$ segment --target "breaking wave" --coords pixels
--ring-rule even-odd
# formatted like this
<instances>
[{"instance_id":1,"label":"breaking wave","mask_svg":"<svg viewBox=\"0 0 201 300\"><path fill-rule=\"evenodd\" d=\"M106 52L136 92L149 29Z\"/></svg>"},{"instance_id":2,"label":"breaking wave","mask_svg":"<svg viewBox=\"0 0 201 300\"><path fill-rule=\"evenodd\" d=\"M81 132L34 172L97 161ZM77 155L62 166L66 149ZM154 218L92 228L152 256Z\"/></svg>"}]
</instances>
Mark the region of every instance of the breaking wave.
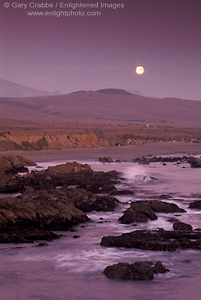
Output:
<instances>
[{"instance_id":1,"label":"breaking wave","mask_svg":"<svg viewBox=\"0 0 201 300\"><path fill-rule=\"evenodd\" d=\"M129 167L126 169L125 169L123 173L125 178L126 178L129 184L137 184L135 183L141 184L155 181L158 180L154 177L149 175L145 167L138 165L134 165L136 166Z\"/></svg>"}]
</instances>

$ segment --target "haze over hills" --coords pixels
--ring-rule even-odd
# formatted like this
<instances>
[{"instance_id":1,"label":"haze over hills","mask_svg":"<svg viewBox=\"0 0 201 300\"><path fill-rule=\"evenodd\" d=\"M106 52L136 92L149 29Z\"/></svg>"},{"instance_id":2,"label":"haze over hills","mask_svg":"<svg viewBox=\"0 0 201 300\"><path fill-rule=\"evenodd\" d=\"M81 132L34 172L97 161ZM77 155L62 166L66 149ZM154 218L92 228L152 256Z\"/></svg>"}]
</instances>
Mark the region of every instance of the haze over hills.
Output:
<instances>
[{"instance_id":1,"label":"haze over hills","mask_svg":"<svg viewBox=\"0 0 201 300\"><path fill-rule=\"evenodd\" d=\"M166 98L162 99L145 97L132 94L120 89L105 89L97 91L83 91L62 95L55 95L39 97L15 98L0 97L0 118L26 119L39 120L39 119L50 120L60 120L86 122L123 122L127 123L142 122L150 123L154 122L161 123L184 124L201 124L201 101L187 100L172 98Z\"/></svg>"},{"instance_id":2,"label":"haze over hills","mask_svg":"<svg viewBox=\"0 0 201 300\"><path fill-rule=\"evenodd\" d=\"M11 81L0 79L0 97L27 97L40 96L51 95L52 93L35 89L28 87L23 86Z\"/></svg>"}]
</instances>

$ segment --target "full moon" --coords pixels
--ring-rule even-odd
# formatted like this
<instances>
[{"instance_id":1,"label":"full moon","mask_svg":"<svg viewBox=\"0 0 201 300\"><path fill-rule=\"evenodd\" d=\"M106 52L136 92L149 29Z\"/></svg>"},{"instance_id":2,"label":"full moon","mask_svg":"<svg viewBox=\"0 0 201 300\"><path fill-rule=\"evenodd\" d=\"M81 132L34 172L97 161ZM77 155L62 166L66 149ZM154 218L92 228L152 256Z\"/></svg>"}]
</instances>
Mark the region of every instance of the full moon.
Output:
<instances>
[{"instance_id":1,"label":"full moon","mask_svg":"<svg viewBox=\"0 0 201 300\"><path fill-rule=\"evenodd\" d=\"M138 75L142 75L144 73L144 69L143 66L137 66L136 68L136 72Z\"/></svg>"}]
</instances>

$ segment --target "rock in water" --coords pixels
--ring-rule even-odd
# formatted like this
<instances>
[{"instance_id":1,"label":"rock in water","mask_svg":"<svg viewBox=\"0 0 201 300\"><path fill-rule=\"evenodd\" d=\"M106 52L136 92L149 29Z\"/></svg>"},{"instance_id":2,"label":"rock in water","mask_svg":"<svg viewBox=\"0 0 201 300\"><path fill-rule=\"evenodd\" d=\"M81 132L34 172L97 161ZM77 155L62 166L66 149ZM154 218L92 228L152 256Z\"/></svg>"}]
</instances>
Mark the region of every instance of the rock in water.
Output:
<instances>
[{"instance_id":1,"label":"rock in water","mask_svg":"<svg viewBox=\"0 0 201 300\"><path fill-rule=\"evenodd\" d=\"M79 164L76 162L71 162L73 163L68 163L60 165L54 167L50 167L46 170L43 170L37 173L33 172L24 176L23 175L24 185L34 187L38 189L41 187L45 187L54 186L54 187L58 186L77 185L78 187L94 193L100 193L111 192L116 190L114 184L118 183L118 174L116 171L104 172L97 172L93 171L89 165L85 164L86 165Z\"/></svg>"},{"instance_id":2,"label":"rock in water","mask_svg":"<svg viewBox=\"0 0 201 300\"><path fill-rule=\"evenodd\" d=\"M191 204L190 202L189 208L194 209L201 209L201 200L197 200L193 201Z\"/></svg>"},{"instance_id":3,"label":"rock in water","mask_svg":"<svg viewBox=\"0 0 201 300\"><path fill-rule=\"evenodd\" d=\"M38 239L50 240L58 236L53 234L49 230L68 230L71 226L88 221L89 219L85 213L89 211L111 211L117 206L119 201L113 197L96 195L92 192L102 192L115 190L114 183L118 181L117 171L111 171L106 173L93 171L89 165L83 165L76 162L55 166L38 172L34 171L21 177L16 173L27 165L35 164L20 157L1 157L0 162L0 192L22 192L21 196L2 198L0 202L0 242L4 243L7 242L29 242ZM77 185L77 188L68 188L67 185ZM57 186L64 186L58 189Z\"/></svg>"},{"instance_id":4,"label":"rock in water","mask_svg":"<svg viewBox=\"0 0 201 300\"><path fill-rule=\"evenodd\" d=\"M100 211L112 211L117 207L119 202L116 198L109 196L98 196L95 194L89 191L83 190L85 189L67 188L61 188L60 190L61 194L63 191L64 197L66 196L67 198L72 200L76 207L83 211L83 212Z\"/></svg>"},{"instance_id":5,"label":"rock in water","mask_svg":"<svg viewBox=\"0 0 201 300\"><path fill-rule=\"evenodd\" d=\"M32 228L33 227L23 227L19 226L19 227L15 225L16 226L10 226L1 228L0 233L0 243L32 243L32 242L41 240L44 241L51 241L55 239L57 239L62 235L57 235L57 234L50 231Z\"/></svg>"},{"instance_id":6,"label":"rock in water","mask_svg":"<svg viewBox=\"0 0 201 300\"><path fill-rule=\"evenodd\" d=\"M141 201L143 202L147 202L148 205L152 208L154 212L158 212L171 213L176 212L183 213L186 211L183 209L178 207L176 204L162 201L158 200L148 200L146 201Z\"/></svg>"},{"instance_id":7,"label":"rock in water","mask_svg":"<svg viewBox=\"0 0 201 300\"><path fill-rule=\"evenodd\" d=\"M78 209L71 200L66 198L59 190L48 190L50 191L42 190L37 191L35 190L28 190L28 191L19 196L15 198L11 197L6 198L2 198L0 202L0 226L5 226L14 225L55 230L64 230L68 229L72 225L84 222L89 220L85 213Z\"/></svg>"},{"instance_id":8,"label":"rock in water","mask_svg":"<svg viewBox=\"0 0 201 300\"><path fill-rule=\"evenodd\" d=\"M80 164L74 161L69 163L57 165L56 166L48 167L47 172L50 175L63 175L71 173L78 173L82 171L93 172L91 168L88 164Z\"/></svg>"},{"instance_id":9,"label":"rock in water","mask_svg":"<svg viewBox=\"0 0 201 300\"><path fill-rule=\"evenodd\" d=\"M124 263L120 263L105 267L104 274L109 278L114 279L135 280L150 280L154 278L154 274L163 273L170 271L159 261L154 264L153 262L145 261L140 261L132 264Z\"/></svg>"},{"instance_id":10,"label":"rock in water","mask_svg":"<svg viewBox=\"0 0 201 300\"><path fill-rule=\"evenodd\" d=\"M155 275L156 274L160 273L164 273L169 272L169 269L166 268L161 262L162 261L158 261L155 263L154 270Z\"/></svg>"},{"instance_id":11,"label":"rock in water","mask_svg":"<svg viewBox=\"0 0 201 300\"><path fill-rule=\"evenodd\" d=\"M101 241L101 246L112 247L120 247L133 248L145 250L156 251L170 251L172 252L178 249L196 249L201 250L201 232L193 231L182 231L178 230L172 231L166 231L162 229L157 230L148 231L144 230L137 230L129 233L125 233L119 236L104 236Z\"/></svg>"},{"instance_id":12,"label":"rock in water","mask_svg":"<svg viewBox=\"0 0 201 300\"><path fill-rule=\"evenodd\" d=\"M15 193L21 191L23 188L23 184L22 180L20 176L16 174L1 174L0 172L0 192L3 193Z\"/></svg>"},{"instance_id":13,"label":"rock in water","mask_svg":"<svg viewBox=\"0 0 201 300\"><path fill-rule=\"evenodd\" d=\"M27 166L31 166L36 165L36 164L29 160L23 157L19 156L1 156L0 159L0 192L8 193L19 192L23 187L23 183L22 178L16 173L20 172L29 171L24 167Z\"/></svg>"},{"instance_id":14,"label":"rock in water","mask_svg":"<svg viewBox=\"0 0 201 300\"><path fill-rule=\"evenodd\" d=\"M0 162L1 172L4 171L2 172L9 174L7 173L12 173L23 172L26 165L27 166L35 166L36 164L30 160L24 157L20 156L0 156Z\"/></svg>"},{"instance_id":15,"label":"rock in water","mask_svg":"<svg viewBox=\"0 0 201 300\"><path fill-rule=\"evenodd\" d=\"M191 225L178 221L173 224L173 228L174 230L187 231L192 231L193 229Z\"/></svg>"},{"instance_id":16,"label":"rock in water","mask_svg":"<svg viewBox=\"0 0 201 300\"><path fill-rule=\"evenodd\" d=\"M148 200L144 201L138 201L132 202L130 208L127 209L122 217L118 218L120 222L126 224L137 222L147 222L149 218L151 220L155 220L158 218L157 217L154 212L166 212L164 213L181 212L181 213L185 212L185 210L181 208L179 208L176 204L172 203L165 202L158 200Z\"/></svg>"},{"instance_id":17,"label":"rock in water","mask_svg":"<svg viewBox=\"0 0 201 300\"><path fill-rule=\"evenodd\" d=\"M201 159L193 157L189 157L189 159L188 160L192 168L201 168Z\"/></svg>"},{"instance_id":18,"label":"rock in water","mask_svg":"<svg viewBox=\"0 0 201 300\"><path fill-rule=\"evenodd\" d=\"M138 207L133 208L132 206L126 210L122 217L119 218L119 221L124 224L128 224L136 222L146 222L149 220L147 219L156 220L157 218L157 217L152 209L147 205L141 205Z\"/></svg>"},{"instance_id":19,"label":"rock in water","mask_svg":"<svg viewBox=\"0 0 201 300\"><path fill-rule=\"evenodd\" d=\"M99 157L98 160L99 162L106 163L110 163L114 162L112 158L113 157Z\"/></svg>"}]
</instances>

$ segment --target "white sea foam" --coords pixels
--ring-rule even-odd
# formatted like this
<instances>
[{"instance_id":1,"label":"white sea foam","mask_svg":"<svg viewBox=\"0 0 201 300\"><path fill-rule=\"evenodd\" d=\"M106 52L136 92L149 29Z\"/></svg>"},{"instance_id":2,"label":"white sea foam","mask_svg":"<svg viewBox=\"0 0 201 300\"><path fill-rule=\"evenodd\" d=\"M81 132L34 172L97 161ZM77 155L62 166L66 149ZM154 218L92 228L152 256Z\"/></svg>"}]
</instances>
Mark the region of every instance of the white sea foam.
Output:
<instances>
[{"instance_id":1,"label":"white sea foam","mask_svg":"<svg viewBox=\"0 0 201 300\"><path fill-rule=\"evenodd\" d=\"M143 166L135 164L134 166L130 166L125 169L123 173L126 179L128 180L129 184L137 183L141 184L153 181L154 180L155 180L148 172L148 170Z\"/></svg>"}]
</instances>

